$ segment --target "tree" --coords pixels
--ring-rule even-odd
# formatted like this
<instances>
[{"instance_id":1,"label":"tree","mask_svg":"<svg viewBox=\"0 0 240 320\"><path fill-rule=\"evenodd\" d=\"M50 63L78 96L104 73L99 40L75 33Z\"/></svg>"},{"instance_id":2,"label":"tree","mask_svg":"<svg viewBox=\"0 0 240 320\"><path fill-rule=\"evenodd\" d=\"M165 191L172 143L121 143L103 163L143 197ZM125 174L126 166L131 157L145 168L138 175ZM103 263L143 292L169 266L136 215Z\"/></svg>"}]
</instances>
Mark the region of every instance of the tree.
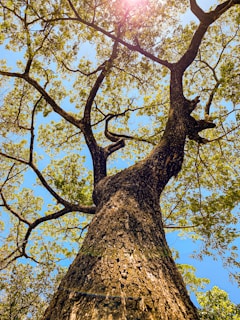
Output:
<instances>
[{"instance_id":1,"label":"tree","mask_svg":"<svg viewBox=\"0 0 240 320\"><path fill-rule=\"evenodd\" d=\"M228 295L224 290L222 290L215 286L215 287L211 288L213 289L204 293L199 293L198 295L198 299L202 308L200 314L200 318L203 319L215 320L224 318L236 320L239 319L240 315L240 310L239 305L235 305L229 300Z\"/></svg>"},{"instance_id":2,"label":"tree","mask_svg":"<svg viewBox=\"0 0 240 320\"><path fill-rule=\"evenodd\" d=\"M2 269L10 268L23 259L30 259L30 268L35 263L46 269L45 275L50 274L56 262L73 255L77 249L81 235L85 235L80 251L64 277L42 319L198 319L197 310L190 299L166 241L164 229L182 228L205 244L200 255L221 253L226 264L237 265L235 240L237 219L233 211L240 197L237 187L239 179L236 175L238 141L234 139L237 132L239 73L239 48L237 44L239 33L239 0L226 0L205 12L194 0L177 2L171 1L106 1L42 0L37 2L29 0L13 1L1 0L1 39L7 50L20 52L21 58L11 71L6 61L1 61L1 80L4 84L1 121L2 144L0 154L2 159L1 178L1 207L11 216L6 225L11 228L2 247ZM118 158L131 158L133 147L136 163L122 170L106 165L114 161L119 168ZM183 25L180 17L189 7L199 22ZM85 159L88 151L92 158L93 175ZM45 202L37 195L42 189L46 190ZM89 56L83 56L83 46L89 51ZM198 119L201 111L205 112L204 119ZM161 195L162 213L158 206ZM198 133L206 130L204 138ZM197 108L201 101L206 106ZM89 215L94 215L90 223ZM168 183L171 178L172 188Z\"/></svg>"}]
</instances>

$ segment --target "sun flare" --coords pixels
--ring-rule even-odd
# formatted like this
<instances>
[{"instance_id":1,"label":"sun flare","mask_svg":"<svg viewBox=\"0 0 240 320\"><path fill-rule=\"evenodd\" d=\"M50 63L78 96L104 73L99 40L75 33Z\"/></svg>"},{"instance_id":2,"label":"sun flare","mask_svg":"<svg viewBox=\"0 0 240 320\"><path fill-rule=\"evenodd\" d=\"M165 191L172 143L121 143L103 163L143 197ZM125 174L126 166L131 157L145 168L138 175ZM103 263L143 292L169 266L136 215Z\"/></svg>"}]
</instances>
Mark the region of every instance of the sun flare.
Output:
<instances>
[{"instance_id":1,"label":"sun flare","mask_svg":"<svg viewBox=\"0 0 240 320\"><path fill-rule=\"evenodd\" d=\"M134 8L136 9L137 7L141 7L143 8L144 6L148 6L150 1L151 0L122 0L122 5L126 8L128 7L129 9ZM168 1L166 0L154 0L157 2L162 5L166 3Z\"/></svg>"},{"instance_id":2,"label":"sun flare","mask_svg":"<svg viewBox=\"0 0 240 320\"><path fill-rule=\"evenodd\" d=\"M140 4L138 5L142 4L146 4L150 1L146 0L124 0L124 2L130 4L135 5ZM167 2L167 0L156 0L157 2L162 3L162 4Z\"/></svg>"}]
</instances>

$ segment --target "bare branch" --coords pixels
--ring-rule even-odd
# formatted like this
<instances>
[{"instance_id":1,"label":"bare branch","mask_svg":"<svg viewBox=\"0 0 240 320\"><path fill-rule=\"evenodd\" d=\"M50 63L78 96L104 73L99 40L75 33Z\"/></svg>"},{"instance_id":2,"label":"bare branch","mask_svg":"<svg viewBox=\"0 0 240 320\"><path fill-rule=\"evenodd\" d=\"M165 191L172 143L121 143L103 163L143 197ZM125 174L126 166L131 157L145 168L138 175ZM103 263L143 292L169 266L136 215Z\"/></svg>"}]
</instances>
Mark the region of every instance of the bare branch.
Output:
<instances>
[{"instance_id":1,"label":"bare branch","mask_svg":"<svg viewBox=\"0 0 240 320\"><path fill-rule=\"evenodd\" d=\"M105 128L104 133L107 139L108 139L113 142L117 142L120 138L119 136L114 134L115 133L110 132L108 128L109 121L115 117L119 116L118 115L114 116L116 115L111 114L109 115L105 118Z\"/></svg>"},{"instance_id":2,"label":"bare branch","mask_svg":"<svg viewBox=\"0 0 240 320\"><path fill-rule=\"evenodd\" d=\"M55 213L47 216L36 219L29 227L26 233L23 241L22 248L23 253L25 253L27 243L32 231L40 224L46 221L53 220L51 219L56 219L70 212L71 210L68 208L64 208Z\"/></svg>"},{"instance_id":3,"label":"bare branch","mask_svg":"<svg viewBox=\"0 0 240 320\"><path fill-rule=\"evenodd\" d=\"M183 226L166 225L162 226L166 229L191 229L196 228L200 225L198 224L195 225Z\"/></svg>"},{"instance_id":4,"label":"bare branch","mask_svg":"<svg viewBox=\"0 0 240 320\"><path fill-rule=\"evenodd\" d=\"M55 101L47 92L37 81L33 79L27 74L23 73L24 74L19 73L3 71L0 70L0 75L1 75L9 77L14 77L23 79L34 87L43 97L46 101L53 109L53 110L66 120L75 126L79 128L80 128L79 119L78 121L75 117L68 113L59 106Z\"/></svg>"},{"instance_id":5,"label":"bare branch","mask_svg":"<svg viewBox=\"0 0 240 320\"><path fill-rule=\"evenodd\" d=\"M69 204L69 203L56 193L52 188L47 182L42 174L37 167L33 163L29 163L29 165L35 173L41 182L42 184L56 200L57 202L63 204L61 205L68 206Z\"/></svg>"},{"instance_id":6,"label":"bare branch","mask_svg":"<svg viewBox=\"0 0 240 320\"><path fill-rule=\"evenodd\" d=\"M218 5L214 10L208 12L204 12L197 3L196 0L190 0L190 6L191 10L200 21L206 24L210 24L209 25L215 21L225 12L230 8L235 5L238 4L240 4L240 1L238 0L228 0L223 3Z\"/></svg>"},{"instance_id":7,"label":"bare branch","mask_svg":"<svg viewBox=\"0 0 240 320\"><path fill-rule=\"evenodd\" d=\"M118 51L118 36L113 45L112 51L111 55L109 59L105 61L103 68L101 72L97 78L89 94L85 107L84 111L84 115L82 119L79 123L81 129L84 135L86 142L91 154L93 160L94 176L94 185L99 181L106 176L107 172L106 167L106 160L107 158L104 149L99 146L98 145L92 131L91 120L91 114L92 108L94 101L99 89L108 73L112 67L114 59L116 59ZM119 27L118 34L119 36L121 31Z\"/></svg>"},{"instance_id":8,"label":"bare branch","mask_svg":"<svg viewBox=\"0 0 240 320\"><path fill-rule=\"evenodd\" d=\"M28 220L23 217L17 212L11 208L11 207L7 202L3 194L2 189L0 192L4 207L17 218L18 218L18 220L28 225L32 224L28 221Z\"/></svg>"},{"instance_id":9,"label":"bare branch","mask_svg":"<svg viewBox=\"0 0 240 320\"><path fill-rule=\"evenodd\" d=\"M212 17L213 21L217 20L218 18L230 8L235 5L240 4L240 0L228 0L224 2L223 3L218 5L215 9L209 12L208 15L210 15Z\"/></svg>"},{"instance_id":10,"label":"bare branch","mask_svg":"<svg viewBox=\"0 0 240 320\"><path fill-rule=\"evenodd\" d=\"M62 141L58 143L53 144L53 146L57 146L58 148L64 145L64 144L68 144L72 142L69 141L76 136L81 134L82 132L80 129L79 131L75 133L70 135L71 136L68 136Z\"/></svg>"},{"instance_id":11,"label":"bare branch","mask_svg":"<svg viewBox=\"0 0 240 320\"><path fill-rule=\"evenodd\" d=\"M209 26L215 21L224 13L230 8L235 5L240 3L240 0L228 0L221 4L216 7L215 10L205 13L197 4L195 0L190 0L191 8L201 21L199 25L192 38L192 40L186 52L185 53L176 64L176 67L179 67L182 73L189 67L196 57L203 38Z\"/></svg>"},{"instance_id":12,"label":"bare branch","mask_svg":"<svg viewBox=\"0 0 240 320\"><path fill-rule=\"evenodd\" d=\"M214 68L213 66L214 71L215 69L219 64L223 55L229 44L235 40L238 35L239 31L239 26L238 26L235 32L232 37L230 37L228 41L224 44L223 45L222 49L220 53L217 61L216 62Z\"/></svg>"},{"instance_id":13,"label":"bare branch","mask_svg":"<svg viewBox=\"0 0 240 320\"><path fill-rule=\"evenodd\" d=\"M208 119L209 117L210 112L210 108L214 98L215 93L216 93L219 86L220 86L220 82L217 82L212 90L208 100L205 106L204 110L205 118Z\"/></svg>"},{"instance_id":14,"label":"bare branch","mask_svg":"<svg viewBox=\"0 0 240 320\"><path fill-rule=\"evenodd\" d=\"M17 254L19 255L14 256L15 253L20 251L19 250L18 248L17 248L6 257L1 260L0 263L0 270L3 270L8 267L11 263L15 261L19 258L23 257L23 254L21 253Z\"/></svg>"},{"instance_id":15,"label":"bare branch","mask_svg":"<svg viewBox=\"0 0 240 320\"><path fill-rule=\"evenodd\" d=\"M34 105L32 113L31 122L31 127L30 132L31 132L29 154L29 163L32 163L33 161L33 156L34 140L35 136L34 131L34 124L35 112L38 105L42 99L42 95L36 102Z\"/></svg>"},{"instance_id":16,"label":"bare branch","mask_svg":"<svg viewBox=\"0 0 240 320\"><path fill-rule=\"evenodd\" d=\"M84 209L86 213L95 213L95 207L94 207L74 206L74 205L70 207L66 207L54 213L37 219L32 223L30 225L25 235L22 248L24 253L29 238L31 233L38 225L47 221L54 220L59 218L71 212L75 211L79 211L84 212Z\"/></svg>"},{"instance_id":17,"label":"bare branch","mask_svg":"<svg viewBox=\"0 0 240 320\"><path fill-rule=\"evenodd\" d=\"M4 270L5 269L11 264L18 259L24 257L31 260L36 263L39 264L45 265L45 263L43 263L30 256L24 252L20 252L20 248L16 248L11 254L4 258L0 261L0 270ZM17 252L19 252L19 254L15 256L12 256Z\"/></svg>"},{"instance_id":18,"label":"bare branch","mask_svg":"<svg viewBox=\"0 0 240 320\"><path fill-rule=\"evenodd\" d=\"M110 114L105 117L105 130L104 132L107 139L115 143L120 141L121 140L135 140L149 143L149 141L143 138L142 138L131 136L124 134L120 134L114 133L109 131L108 127L109 121L120 116L124 116L128 111L133 111L135 110L128 109L123 112L115 115L114 114ZM111 146L109 146L104 149L109 150L110 147L111 149ZM117 150L116 148L115 152Z\"/></svg>"},{"instance_id":19,"label":"bare branch","mask_svg":"<svg viewBox=\"0 0 240 320\"><path fill-rule=\"evenodd\" d=\"M26 247L28 243L29 238L33 230L39 225L44 222L52 220L57 219L73 211L79 211L92 214L95 213L95 207L88 207L73 205L72 207L64 208L54 213L37 219L32 223L30 223L26 220L22 220L18 213L17 216L19 220L29 225L28 229L22 242L17 244L17 248L1 261L2 265L0 269L4 269L5 268L14 261L21 257L25 257L30 259L37 263L39 263L40 262L30 256L26 253ZM20 253L16 256L13 256L18 252ZM4 266L3 262L6 261L5 265ZM11 211L13 214L12 210Z\"/></svg>"},{"instance_id":20,"label":"bare branch","mask_svg":"<svg viewBox=\"0 0 240 320\"><path fill-rule=\"evenodd\" d=\"M212 72L214 78L216 82L216 83L212 90L208 100L205 106L205 115L206 119L209 117L211 104L212 104L214 97L217 91L219 86L220 86L221 82L217 75L216 70L217 66L218 66L225 51L227 47L236 37L238 33L239 29L238 27L237 29L233 36L224 44L222 49L220 53L217 61L213 68L207 61L203 60L202 61L201 55L199 60L195 60L202 63L208 67Z\"/></svg>"},{"instance_id":21,"label":"bare branch","mask_svg":"<svg viewBox=\"0 0 240 320\"><path fill-rule=\"evenodd\" d=\"M197 0L190 0L190 6L191 10L197 18L201 21L203 21L206 15L206 14L199 6L196 1Z\"/></svg>"},{"instance_id":22,"label":"bare branch","mask_svg":"<svg viewBox=\"0 0 240 320\"><path fill-rule=\"evenodd\" d=\"M57 201L58 202L64 205L69 205L69 203L60 197L50 186L45 179L42 174L34 164L16 157L8 155L2 152L0 152L0 156L1 155L6 158L9 159L16 161L23 164L27 165L31 167L38 177L42 184Z\"/></svg>"},{"instance_id":23,"label":"bare branch","mask_svg":"<svg viewBox=\"0 0 240 320\"><path fill-rule=\"evenodd\" d=\"M69 202L65 200L56 193L47 182L40 171L38 169L35 165L31 163L29 165L33 170L36 174L43 185L49 192L52 196L53 195L57 202L63 205L69 210L68 212L72 211L76 211L91 214L95 214L95 207L91 206L87 206L81 205L72 204Z\"/></svg>"},{"instance_id":24,"label":"bare branch","mask_svg":"<svg viewBox=\"0 0 240 320\"><path fill-rule=\"evenodd\" d=\"M77 72L81 74L86 76L90 76L97 73L97 72L102 71L105 67L105 62L103 63L98 67L94 71L87 73L84 72L79 69L72 69L68 67L64 61L61 61L62 65L69 71L75 73Z\"/></svg>"},{"instance_id":25,"label":"bare branch","mask_svg":"<svg viewBox=\"0 0 240 320\"><path fill-rule=\"evenodd\" d=\"M208 140L208 143L215 142L213 141L218 141L224 138L225 137L227 137L227 135L236 130L240 128L240 125L236 126L228 131L224 134L214 139L210 140Z\"/></svg>"},{"instance_id":26,"label":"bare branch","mask_svg":"<svg viewBox=\"0 0 240 320\"><path fill-rule=\"evenodd\" d=\"M18 158L15 157L4 153L0 151L0 155L1 155L6 158L12 160L13 160L20 163L27 165L29 164L28 161Z\"/></svg>"},{"instance_id":27,"label":"bare branch","mask_svg":"<svg viewBox=\"0 0 240 320\"><path fill-rule=\"evenodd\" d=\"M200 153L200 145L198 145L197 152L197 154L194 165L196 170L197 185L198 189L199 196L198 199L199 207L199 211L200 215L204 218L202 211L202 190L200 176L201 176L199 171L198 160L198 156L201 160Z\"/></svg>"},{"instance_id":28,"label":"bare branch","mask_svg":"<svg viewBox=\"0 0 240 320\"><path fill-rule=\"evenodd\" d=\"M145 83L147 83L147 81L144 81L139 77L130 72L128 72L124 69L117 66L114 66L114 68L122 72L123 72L128 75L135 79L142 85Z\"/></svg>"},{"instance_id":29,"label":"bare branch","mask_svg":"<svg viewBox=\"0 0 240 320\"><path fill-rule=\"evenodd\" d=\"M74 21L79 22L103 34L115 41L118 40L119 43L126 47L130 50L133 51L138 52L148 58L170 69L172 68L172 64L165 60L159 58L142 48L137 44L131 44L124 40L120 38L118 39L117 38L114 34L95 24L94 21L90 22L87 21L82 18L81 18L73 4L71 0L68 0L68 2L75 15L75 17L62 18L55 18L44 21L52 22L61 21L67 20L65 21Z\"/></svg>"},{"instance_id":30,"label":"bare branch","mask_svg":"<svg viewBox=\"0 0 240 320\"><path fill-rule=\"evenodd\" d=\"M1 1L1 4L2 8L3 8L11 12L21 21L23 21L23 18L13 9L12 9L6 5Z\"/></svg>"},{"instance_id":31,"label":"bare branch","mask_svg":"<svg viewBox=\"0 0 240 320\"><path fill-rule=\"evenodd\" d=\"M106 158L113 153L119 150L125 146L125 142L123 138L122 139L118 139L117 141L112 144L108 146L104 149L106 157Z\"/></svg>"},{"instance_id":32,"label":"bare branch","mask_svg":"<svg viewBox=\"0 0 240 320\"><path fill-rule=\"evenodd\" d=\"M47 182L42 174L39 170L34 163L30 163L24 160L8 155L0 151L0 155L7 158L23 164L27 165L32 168L32 169L35 173L43 185L56 200L56 201L72 211L76 211L90 214L94 214L95 212L95 207L89 206L85 206L72 204L64 199L56 193L53 189Z\"/></svg>"},{"instance_id":33,"label":"bare branch","mask_svg":"<svg viewBox=\"0 0 240 320\"><path fill-rule=\"evenodd\" d=\"M11 207L7 202L3 194L3 189L6 184L12 177L10 177L12 171L15 165L16 164L13 164L10 169L5 180L1 186L0 189L0 194L2 199L3 205L1 205L5 207L5 208L22 222L28 225L30 225L30 222L14 210Z\"/></svg>"},{"instance_id":34,"label":"bare branch","mask_svg":"<svg viewBox=\"0 0 240 320\"><path fill-rule=\"evenodd\" d=\"M96 81L91 90L88 98L86 104L84 112L84 123L86 123L90 124L91 112L92 105L98 91L105 78L109 71L112 67L112 64L114 60L117 56L118 44L118 37L117 37L114 43L111 55L109 59L105 61L105 62L102 66L102 70ZM119 32L120 34L120 29Z\"/></svg>"},{"instance_id":35,"label":"bare branch","mask_svg":"<svg viewBox=\"0 0 240 320\"><path fill-rule=\"evenodd\" d=\"M213 67L207 62L201 59L201 56L200 59L196 61L198 61L202 63L208 68L212 71L213 75L214 78L216 82L215 85L211 91L207 102L204 109L205 119L207 120L209 119L210 109L211 106L215 95L217 91L219 86L220 86L220 79L219 81L215 68L217 67L217 63L215 67Z\"/></svg>"}]
</instances>

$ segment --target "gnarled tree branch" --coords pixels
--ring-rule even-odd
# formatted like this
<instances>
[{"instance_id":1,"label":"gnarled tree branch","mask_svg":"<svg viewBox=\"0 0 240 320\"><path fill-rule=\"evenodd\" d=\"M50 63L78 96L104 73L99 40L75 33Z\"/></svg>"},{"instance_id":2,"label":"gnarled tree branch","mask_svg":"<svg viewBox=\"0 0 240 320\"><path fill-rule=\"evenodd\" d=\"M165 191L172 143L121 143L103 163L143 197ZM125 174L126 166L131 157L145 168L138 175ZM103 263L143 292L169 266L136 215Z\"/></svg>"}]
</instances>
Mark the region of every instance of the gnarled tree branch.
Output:
<instances>
[{"instance_id":1,"label":"gnarled tree branch","mask_svg":"<svg viewBox=\"0 0 240 320\"><path fill-rule=\"evenodd\" d=\"M209 12L205 13L197 4L195 0L190 0L190 5L193 12L200 19L200 23L192 38L192 40L186 52L185 53L176 64L176 67L180 69L182 73L189 67L196 57L203 38L209 26L215 21L224 13L230 8L237 4L239 4L240 2L239 0L229 0L219 5L213 10Z\"/></svg>"},{"instance_id":2,"label":"gnarled tree branch","mask_svg":"<svg viewBox=\"0 0 240 320\"><path fill-rule=\"evenodd\" d=\"M36 166L34 163L29 163L29 162L7 154L0 152L0 156L1 155L6 158L26 165L32 168L32 169L35 173L45 188L56 200L56 201L64 206L69 209L71 208L71 211L76 211L85 213L94 214L95 212L95 207L91 206L84 206L80 205L72 204L64 199L55 192L54 190L48 183L40 171Z\"/></svg>"},{"instance_id":3,"label":"gnarled tree branch","mask_svg":"<svg viewBox=\"0 0 240 320\"><path fill-rule=\"evenodd\" d=\"M92 106L94 102L96 96L102 84L108 73L112 67L114 59L116 59L117 55L118 47L118 40L121 32L120 28L119 28L117 37L113 45L112 52L110 57L102 66L102 70L95 82L91 90L86 103L84 111L84 115L80 122L81 129L84 135L86 142L91 154L93 162L94 174L94 185L107 175L106 169L106 162L107 158L104 149L98 145L96 141L92 131L91 120L91 116Z\"/></svg>"},{"instance_id":4,"label":"gnarled tree branch","mask_svg":"<svg viewBox=\"0 0 240 320\"><path fill-rule=\"evenodd\" d=\"M79 128L80 128L79 121L73 116L61 108L56 102L40 84L35 80L28 75L29 74L4 71L0 70L0 75L6 76L8 77L19 78L24 80L35 88L43 97L48 104L52 107L54 111L67 121Z\"/></svg>"}]
</instances>

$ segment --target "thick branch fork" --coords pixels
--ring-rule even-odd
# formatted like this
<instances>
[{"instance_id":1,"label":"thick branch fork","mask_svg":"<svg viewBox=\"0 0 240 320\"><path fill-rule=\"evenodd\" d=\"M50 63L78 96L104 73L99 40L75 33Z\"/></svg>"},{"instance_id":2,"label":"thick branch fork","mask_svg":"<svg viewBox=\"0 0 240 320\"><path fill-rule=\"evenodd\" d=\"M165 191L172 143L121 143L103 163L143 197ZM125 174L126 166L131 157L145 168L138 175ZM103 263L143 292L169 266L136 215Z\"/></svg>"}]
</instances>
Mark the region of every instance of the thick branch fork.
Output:
<instances>
[{"instance_id":1,"label":"thick branch fork","mask_svg":"<svg viewBox=\"0 0 240 320\"><path fill-rule=\"evenodd\" d=\"M235 5L238 4L240 4L240 1L238 0L228 0L219 5L213 10L208 12L204 12L197 3L197 1L195 0L190 0L190 6L191 10L199 20L203 23L211 24L212 23L217 19L225 12L230 8Z\"/></svg>"},{"instance_id":2,"label":"thick branch fork","mask_svg":"<svg viewBox=\"0 0 240 320\"><path fill-rule=\"evenodd\" d=\"M208 12L204 12L197 4L196 0L190 0L190 6L192 11L197 17L200 21L199 25L193 36L192 40L189 47L185 53L176 64L179 69L183 72L189 67L196 57L203 38L209 26L228 10L235 5L240 4L240 0L229 0L219 5L213 10Z\"/></svg>"}]
</instances>

